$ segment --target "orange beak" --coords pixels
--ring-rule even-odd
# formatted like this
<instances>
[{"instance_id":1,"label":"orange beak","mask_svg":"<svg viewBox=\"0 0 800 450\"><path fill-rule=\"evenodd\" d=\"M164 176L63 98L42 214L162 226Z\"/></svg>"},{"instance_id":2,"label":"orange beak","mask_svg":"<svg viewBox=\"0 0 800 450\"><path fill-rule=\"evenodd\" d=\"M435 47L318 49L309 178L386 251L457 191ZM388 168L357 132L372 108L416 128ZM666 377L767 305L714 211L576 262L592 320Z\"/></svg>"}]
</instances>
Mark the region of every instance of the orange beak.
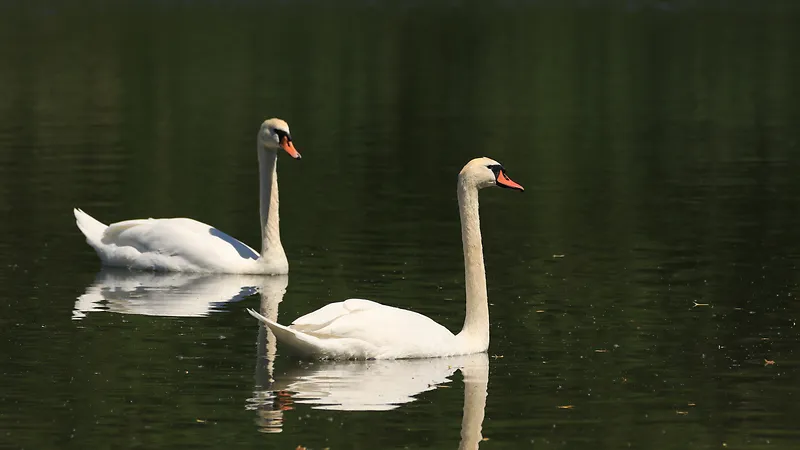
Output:
<instances>
[{"instance_id":1,"label":"orange beak","mask_svg":"<svg viewBox=\"0 0 800 450\"><path fill-rule=\"evenodd\" d=\"M497 185L503 187L518 190L524 192L524 188L519 184L510 179L507 175L504 170L500 169L498 173L496 180Z\"/></svg>"},{"instance_id":2,"label":"orange beak","mask_svg":"<svg viewBox=\"0 0 800 450\"><path fill-rule=\"evenodd\" d=\"M301 159L300 153L296 150L291 140L287 136L283 136L280 142L280 146L291 156L295 159Z\"/></svg>"}]
</instances>

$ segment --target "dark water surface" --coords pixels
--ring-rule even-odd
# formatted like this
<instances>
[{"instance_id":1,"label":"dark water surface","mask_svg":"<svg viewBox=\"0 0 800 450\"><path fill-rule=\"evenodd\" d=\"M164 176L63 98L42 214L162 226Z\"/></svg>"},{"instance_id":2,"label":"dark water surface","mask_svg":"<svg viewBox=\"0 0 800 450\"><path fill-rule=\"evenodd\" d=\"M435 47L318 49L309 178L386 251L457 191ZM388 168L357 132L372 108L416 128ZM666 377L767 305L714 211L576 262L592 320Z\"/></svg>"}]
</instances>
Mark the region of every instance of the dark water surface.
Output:
<instances>
[{"instance_id":1,"label":"dark water surface","mask_svg":"<svg viewBox=\"0 0 800 450\"><path fill-rule=\"evenodd\" d=\"M788 449L800 446L800 357L798 349L800 231L800 9L792 3L735 1L697 2L502 2L498 4L351 2L160 1L66 2L0 2L0 447L5 448L432 448L507 448ZM500 160L526 193L487 189L480 196L493 329L489 354L452 361L300 363L281 352L244 310L278 304L283 322L333 301L360 296L421 312L457 331L463 319L463 270L455 192L456 173L471 158L485 155ZM136 274L103 270L75 226L71 210L76 205L105 222L144 217L191 217L214 225L257 248L259 240L255 135L262 120L274 115L288 120L303 161L279 157L282 237L292 269L288 278Z\"/></svg>"}]
</instances>

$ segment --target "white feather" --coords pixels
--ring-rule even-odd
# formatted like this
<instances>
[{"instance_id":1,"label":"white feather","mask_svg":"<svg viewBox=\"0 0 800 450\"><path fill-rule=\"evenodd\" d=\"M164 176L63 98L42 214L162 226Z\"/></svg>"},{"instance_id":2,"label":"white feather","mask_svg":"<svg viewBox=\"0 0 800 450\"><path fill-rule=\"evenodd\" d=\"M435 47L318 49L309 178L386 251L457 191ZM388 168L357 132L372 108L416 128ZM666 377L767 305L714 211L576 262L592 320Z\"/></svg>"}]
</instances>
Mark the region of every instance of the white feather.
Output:
<instances>
[{"instance_id":1,"label":"white feather","mask_svg":"<svg viewBox=\"0 0 800 450\"><path fill-rule=\"evenodd\" d=\"M249 274L288 274L288 263L280 240L278 210L279 205L276 167L277 149L286 144L276 138L276 129L288 135L288 125L280 119L270 119L263 123L258 136L257 150L259 163L262 237L261 255L252 248L210 225L189 218L147 219L126 220L106 226L79 209L74 209L77 226L86 237L87 243L94 248L104 265L144 270ZM292 145L288 143L289 150L295 158L301 158Z\"/></svg>"},{"instance_id":2,"label":"white feather","mask_svg":"<svg viewBox=\"0 0 800 450\"><path fill-rule=\"evenodd\" d=\"M478 212L478 189L496 184L496 177L502 176L506 185L522 188L503 175L499 163L487 158L478 158L469 162L459 174L458 193L462 227L462 240L465 259L466 303L466 318L461 332L456 336L441 325L421 314L362 299L352 299L330 304L297 319L288 328L251 310L247 312L268 326L282 344L304 357L340 359L390 359L438 357L464 355L486 351L489 344L489 327L488 302Z\"/></svg>"}]
</instances>

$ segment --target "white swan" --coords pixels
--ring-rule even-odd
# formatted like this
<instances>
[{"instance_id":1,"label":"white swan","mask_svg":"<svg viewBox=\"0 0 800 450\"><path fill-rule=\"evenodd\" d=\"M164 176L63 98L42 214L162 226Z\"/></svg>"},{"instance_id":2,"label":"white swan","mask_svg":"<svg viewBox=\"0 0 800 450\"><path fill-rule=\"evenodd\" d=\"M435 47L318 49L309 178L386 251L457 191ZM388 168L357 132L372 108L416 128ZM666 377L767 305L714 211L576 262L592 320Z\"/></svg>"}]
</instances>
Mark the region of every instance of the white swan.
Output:
<instances>
[{"instance_id":1,"label":"white swan","mask_svg":"<svg viewBox=\"0 0 800 450\"><path fill-rule=\"evenodd\" d=\"M140 219L118 222L107 226L79 209L73 209L77 225L86 237L87 243L94 248L104 265L146 270L192 272L253 274L288 274L288 263L280 239L278 209L279 201L276 168L277 150L282 148L295 159L302 158L293 145L287 122L275 118L264 121L257 136L257 147L260 181L260 207L262 238L262 250L260 255L247 245L209 225L187 218L151 219Z\"/></svg>"},{"instance_id":2,"label":"white swan","mask_svg":"<svg viewBox=\"0 0 800 450\"><path fill-rule=\"evenodd\" d=\"M495 185L523 191L523 187L508 178L502 165L490 158L477 158L466 164L459 174L457 188L465 266L466 304L466 317L462 331L457 336L425 315L361 299L352 299L330 304L297 319L288 328L249 309L249 313L267 325L280 341L302 356L339 359L388 359L437 357L486 352L489 342L489 314L479 217L478 190Z\"/></svg>"}]
</instances>

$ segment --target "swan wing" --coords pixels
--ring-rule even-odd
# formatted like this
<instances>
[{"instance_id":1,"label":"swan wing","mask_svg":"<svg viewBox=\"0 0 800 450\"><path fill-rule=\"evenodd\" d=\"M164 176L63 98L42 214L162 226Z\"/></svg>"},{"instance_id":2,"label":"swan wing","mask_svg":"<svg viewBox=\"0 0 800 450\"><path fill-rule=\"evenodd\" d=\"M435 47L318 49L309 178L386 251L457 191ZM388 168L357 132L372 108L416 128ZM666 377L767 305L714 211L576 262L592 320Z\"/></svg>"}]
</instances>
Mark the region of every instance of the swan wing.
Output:
<instances>
[{"instance_id":1,"label":"swan wing","mask_svg":"<svg viewBox=\"0 0 800 450\"><path fill-rule=\"evenodd\" d=\"M453 334L448 330L428 317L415 312L376 303L374 308L357 309L342 315L311 332L317 337L330 339L343 338L362 340L378 347L397 346L414 342L426 343L426 341L453 338Z\"/></svg>"},{"instance_id":2,"label":"swan wing","mask_svg":"<svg viewBox=\"0 0 800 450\"><path fill-rule=\"evenodd\" d=\"M362 299L349 299L347 300L328 304L319 309L298 318L291 324L293 328L305 331L314 331L323 328L335 320L349 314L359 311L375 308L379 308L383 306L379 303L373 301Z\"/></svg>"},{"instance_id":3,"label":"swan wing","mask_svg":"<svg viewBox=\"0 0 800 450\"><path fill-rule=\"evenodd\" d=\"M316 356L339 358L371 358L386 359L455 355L455 337L449 330L422 314L362 299L349 299L342 302L330 304L295 321L287 330L291 330L295 336L287 342L290 346L302 338L304 345L300 352L308 354L307 344L314 344L317 348Z\"/></svg>"},{"instance_id":4,"label":"swan wing","mask_svg":"<svg viewBox=\"0 0 800 450\"><path fill-rule=\"evenodd\" d=\"M187 271L215 271L221 268L234 270L257 260L259 256L257 252L245 244L207 224L189 218L173 218L169 219L143 219L129 220L112 224L105 229L99 243L103 249L109 265L118 265L143 269Z\"/></svg>"}]
</instances>

